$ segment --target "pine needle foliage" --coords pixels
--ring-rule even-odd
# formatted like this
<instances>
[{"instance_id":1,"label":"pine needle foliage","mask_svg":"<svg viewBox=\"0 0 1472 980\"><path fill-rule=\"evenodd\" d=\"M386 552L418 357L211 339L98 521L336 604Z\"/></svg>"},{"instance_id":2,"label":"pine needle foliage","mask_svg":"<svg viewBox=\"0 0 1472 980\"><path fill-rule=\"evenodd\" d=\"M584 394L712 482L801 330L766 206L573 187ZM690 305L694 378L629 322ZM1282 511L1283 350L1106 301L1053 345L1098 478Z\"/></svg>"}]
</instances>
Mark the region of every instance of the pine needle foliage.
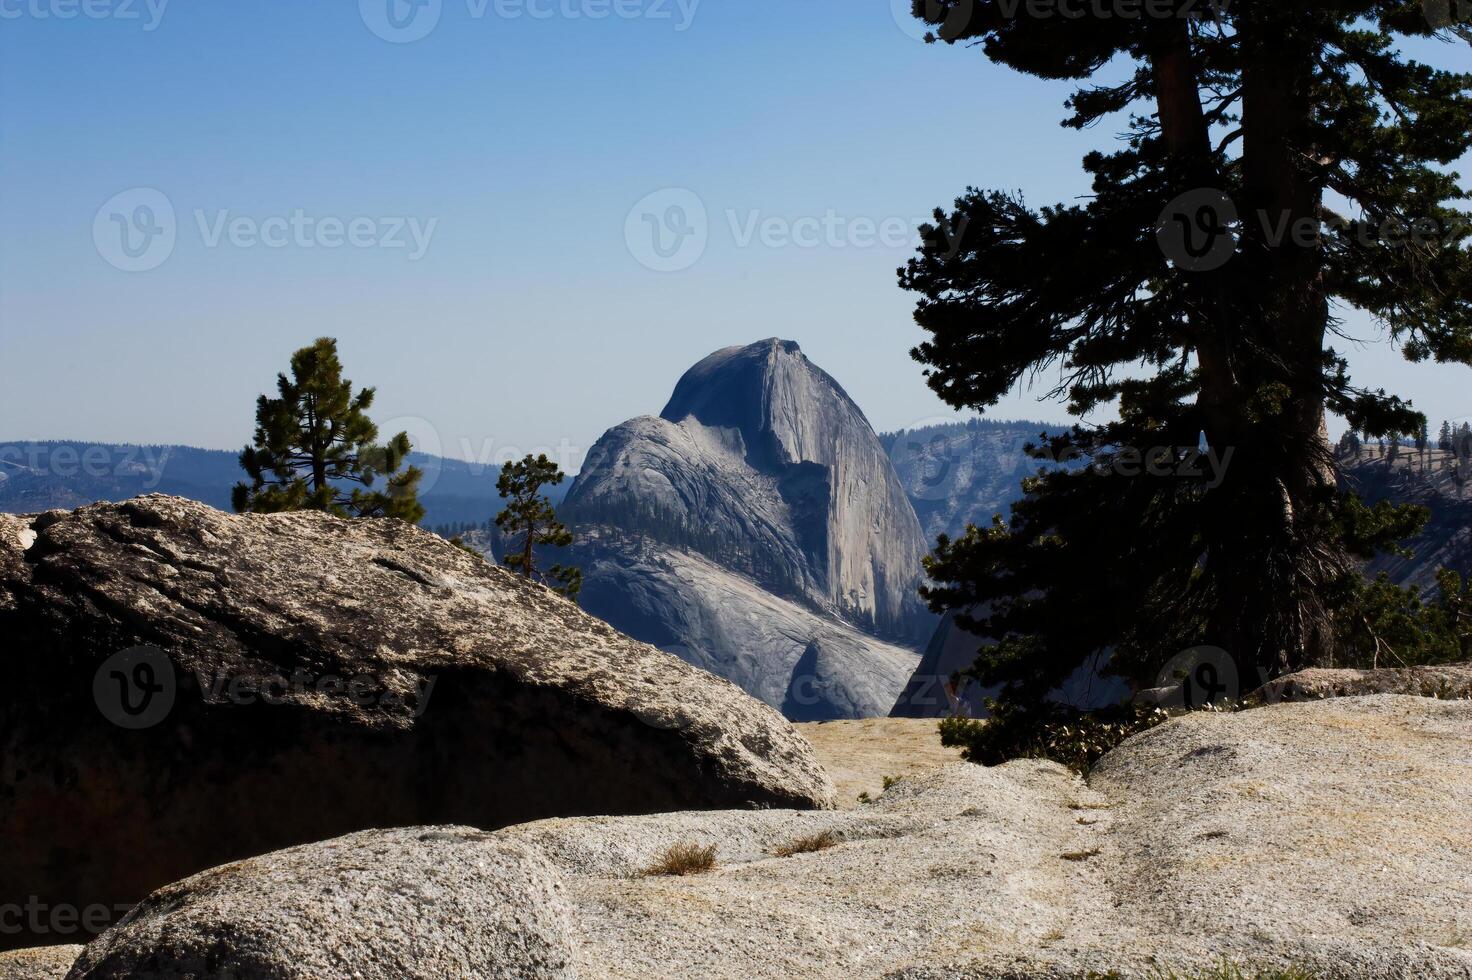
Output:
<instances>
[{"instance_id":1,"label":"pine needle foliage","mask_svg":"<svg viewBox=\"0 0 1472 980\"><path fill-rule=\"evenodd\" d=\"M344 377L335 339L321 338L291 355L290 375L278 374L276 398L261 395L257 403L254 442L242 451L239 462L251 480L235 485L231 499L236 512L268 513L315 509L344 517L393 517L417 524L425 514L417 496L421 470L403 464L412 447L407 433L401 432L379 446L377 428L368 416L376 392L372 387L355 391L352 382ZM373 489L380 476L384 478L383 490Z\"/></svg>"}]
</instances>

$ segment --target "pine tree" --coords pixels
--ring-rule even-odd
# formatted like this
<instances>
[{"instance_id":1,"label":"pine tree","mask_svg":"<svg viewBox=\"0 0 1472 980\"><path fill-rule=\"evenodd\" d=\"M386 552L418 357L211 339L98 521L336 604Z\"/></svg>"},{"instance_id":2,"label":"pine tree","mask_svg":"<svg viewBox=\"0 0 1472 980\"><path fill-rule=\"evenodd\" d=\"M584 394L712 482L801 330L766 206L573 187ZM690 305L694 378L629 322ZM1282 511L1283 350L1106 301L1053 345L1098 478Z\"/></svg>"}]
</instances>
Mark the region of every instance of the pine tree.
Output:
<instances>
[{"instance_id":1,"label":"pine tree","mask_svg":"<svg viewBox=\"0 0 1472 980\"><path fill-rule=\"evenodd\" d=\"M1033 209L1018 194L971 190L922 229L920 253L900 273L901 285L917 293L916 321L930 336L914 352L934 390L953 407L985 410L1042 369L1059 370L1056 391L1080 418L1117 404L1118 421L1077 427L1037 448L1040 459L1081 450L1095 465L1030 478L1009 519L939 544L928 566L932 609L956 611L961 626L994 641L977 658L977 679L1002 686L1004 700L1037 703L1093 654L1112 649L1111 668L1147 686L1174 652L1206 643L1232 654L1242 680L1336 660L1335 635L1362 561L1413 531L1425 515L1387 505L1371 508L1339 485L1325 425L1329 410L1375 435L1416 430L1423 417L1399 398L1352 384L1347 363L1331 346L1336 303L1358 307L1378 319L1409 359L1472 363L1472 267L1455 163L1472 147L1472 78L1411 61L1404 40L1435 34L1417 2L1365 0L1310 6L1266 0L1213 4L1163 0L1141 16L1040 17L1002 0L915 0L913 10L947 43L976 47L993 61L1045 79L1080 81L1065 124L1080 129L1111 119L1129 120L1120 148L1086 157L1094 191L1085 202ZM1112 463L1124 452L1199 445L1234 454L1222 480L1158 477ZM1384 230L1414 226L1425 232L1414 247Z\"/></svg>"},{"instance_id":2,"label":"pine tree","mask_svg":"<svg viewBox=\"0 0 1472 980\"><path fill-rule=\"evenodd\" d=\"M254 444L241 451L240 463L252 482L236 484L231 497L236 511L265 513L298 510L320 510L346 517L394 517L418 524L425 512L416 495L422 472L414 466L400 469L412 446L406 433L399 433L383 445L377 445L378 431L367 415L376 391L367 387L354 395L352 381L343 378L335 339L323 338L291 355L291 376L278 374L276 399L261 395L257 403ZM387 477L382 492L372 489L379 476Z\"/></svg>"},{"instance_id":3,"label":"pine tree","mask_svg":"<svg viewBox=\"0 0 1472 980\"><path fill-rule=\"evenodd\" d=\"M560 484L565 477L558 466L544 455L527 455L523 460L504 464L497 486L507 506L496 518L495 524L505 535L520 536L520 544L503 558L503 563L514 571L547 584L556 591L575 600L582 586L581 569L555 564L543 574L536 565L536 549L540 547L568 547L574 540L572 532L558 521L552 503L540 492L543 486Z\"/></svg>"},{"instance_id":4,"label":"pine tree","mask_svg":"<svg viewBox=\"0 0 1472 980\"><path fill-rule=\"evenodd\" d=\"M1429 435L1427 423L1423 417L1420 427L1416 430L1415 445L1420 462L1422 471L1424 472L1426 452L1429 444Z\"/></svg>"},{"instance_id":5,"label":"pine tree","mask_svg":"<svg viewBox=\"0 0 1472 980\"><path fill-rule=\"evenodd\" d=\"M1441 424L1438 437L1437 444L1438 449L1444 452L1449 452L1453 449L1452 432L1449 421L1444 420Z\"/></svg>"}]
</instances>

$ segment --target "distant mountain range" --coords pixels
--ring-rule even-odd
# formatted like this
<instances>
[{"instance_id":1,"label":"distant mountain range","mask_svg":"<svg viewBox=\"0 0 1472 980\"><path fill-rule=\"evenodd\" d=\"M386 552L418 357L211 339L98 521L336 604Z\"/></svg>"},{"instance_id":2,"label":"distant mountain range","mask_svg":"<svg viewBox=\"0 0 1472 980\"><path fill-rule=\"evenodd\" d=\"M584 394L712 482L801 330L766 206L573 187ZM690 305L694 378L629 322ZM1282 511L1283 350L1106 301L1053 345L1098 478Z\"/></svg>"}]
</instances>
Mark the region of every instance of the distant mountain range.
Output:
<instances>
[{"instance_id":1,"label":"distant mountain range","mask_svg":"<svg viewBox=\"0 0 1472 980\"><path fill-rule=\"evenodd\" d=\"M1472 464L1458 462L1452 453L1434 448L1418 454L1412 447L1399 447L1392 457L1383 447L1365 446L1354 458L1340 459L1346 484L1372 502L1384 499L1427 506L1431 517L1422 532L1406 544L1412 556L1380 555L1366 570L1371 575L1384 571L1397 585L1414 585L1424 590L1434 588L1436 571L1445 566L1465 576L1472 570L1472 483Z\"/></svg>"},{"instance_id":2,"label":"distant mountain range","mask_svg":"<svg viewBox=\"0 0 1472 980\"><path fill-rule=\"evenodd\" d=\"M945 681L973 661L980 641L928 612L918 598L922 559L938 534L961 535L968 523L985 524L1021 496L1021 481L1039 467L1022 449L1054 427L1041 422L973 420L878 435L838 383L806 358L795 343L773 339L716 352L686 372L660 416L636 418L610 429L589 452L582 474L550 493L578 540L560 559L584 568L583 606L621 630L735 682L798 721L899 714L928 717L950 713ZM40 512L156 492L191 498L228 511L231 487L243 477L235 453L184 447L56 442L0 442L0 512ZM1433 513L1427 529L1411 543L1413 557L1383 556L1367 570L1430 589L1438 567L1472 570L1472 469L1443 452L1368 447L1342 463L1346 482L1368 498L1422 503ZM424 470L425 527L460 534L494 559L504 550L490 522L501 506L495 485L500 467L415 454L409 460ZM1098 703L1122 696L1118 683L1082 670L1063 694L1078 703ZM982 693L971 688L962 697L978 712Z\"/></svg>"},{"instance_id":3,"label":"distant mountain range","mask_svg":"<svg viewBox=\"0 0 1472 980\"><path fill-rule=\"evenodd\" d=\"M1036 472L1039 464L1022 453L1024 446L1052 427L1043 423L973 420L881 435L931 540L940 533L958 537L969 523L985 526L997 512L1007 517L1010 505L1022 496L1021 479ZM1436 570L1445 566L1466 575L1472 566L1472 465L1457 465L1451 453L1435 449L1420 453L1408 446L1398 448L1392 457L1383 447L1367 446L1357 456L1340 459L1344 482L1373 503L1385 499L1427 506L1432 516L1422 533L1407 543L1411 556L1381 555L1365 569L1370 576L1385 572L1396 584L1434 590ZM981 641L957 627L948 614L927 644L922 661L893 709L896 716L934 717L947 715L954 706L944 687L953 674L972 665ZM1126 693L1121 685L1091 670L1079 672L1059 695L1078 705L1107 703ZM960 698L973 714L982 715L985 692L973 686L961 688Z\"/></svg>"},{"instance_id":4,"label":"distant mountain range","mask_svg":"<svg viewBox=\"0 0 1472 980\"><path fill-rule=\"evenodd\" d=\"M245 477L238 463L238 453L171 445L135 445L88 443L76 441L0 442L0 512L29 513L57 509L72 509L98 501L120 501L145 493L164 493L197 500L228 512L232 487ZM493 518L500 508L496 486L499 464L475 464L416 453L408 461L424 470L421 499L426 509L425 527L478 524ZM567 487L566 482L554 494L558 499Z\"/></svg>"},{"instance_id":5,"label":"distant mountain range","mask_svg":"<svg viewBox=\"0 0 1472 980\"><path fill-rule=\"evenodd\" d=\"M1040 464L1025 454L1025 447L1060 427L1041 422L976 419L880 434L880 438L924 529L928 545L941 533L954 537L963 534L967 524L989 525L994 514L1007 515L1011 503L1021 497L1021 480L1037 471Z\"/></svg>"}]
</instances>

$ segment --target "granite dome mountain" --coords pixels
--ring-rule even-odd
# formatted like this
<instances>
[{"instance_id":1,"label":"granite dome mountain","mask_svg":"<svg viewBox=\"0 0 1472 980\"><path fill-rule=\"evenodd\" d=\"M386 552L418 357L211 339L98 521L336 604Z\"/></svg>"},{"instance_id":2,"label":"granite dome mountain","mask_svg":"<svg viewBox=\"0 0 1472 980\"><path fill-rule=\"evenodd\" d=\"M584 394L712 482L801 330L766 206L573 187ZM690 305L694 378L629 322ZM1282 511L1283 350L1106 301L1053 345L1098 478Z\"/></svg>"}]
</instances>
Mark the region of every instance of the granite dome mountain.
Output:
<instances>
[{"instance_id":1,"label":"granite dome mountain","mask_svg":"<svg viewBox=\"0 0 1472 980\"><path fill-rule=\"evenodd\" d=\"M585 570L584 606L616 627L729 679L793 717L804 720L886 714L918 659L907 646L923 643L935 624L916 594L927 543L919 521L880 441L857 405L834 379L809 361L794 342L771 339L714 352L683 375L660 416L634 418L598 439L561 510L579 536L570 559Z\"/></svg>"}]
</instances>

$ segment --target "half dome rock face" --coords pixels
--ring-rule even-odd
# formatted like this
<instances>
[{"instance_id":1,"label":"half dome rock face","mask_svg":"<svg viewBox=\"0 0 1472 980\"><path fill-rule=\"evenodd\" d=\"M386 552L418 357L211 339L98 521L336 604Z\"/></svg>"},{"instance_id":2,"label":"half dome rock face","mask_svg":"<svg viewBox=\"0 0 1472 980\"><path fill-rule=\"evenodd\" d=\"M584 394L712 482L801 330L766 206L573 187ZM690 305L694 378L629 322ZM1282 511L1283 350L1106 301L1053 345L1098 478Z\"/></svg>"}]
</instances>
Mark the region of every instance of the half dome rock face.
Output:
<instances>
[{"instance_id":1,"label":"half dome rock face","mask_svg":"<svg viewBox=\"0 0 1472 980\"><path fill-rule=\"evenodd\" d=\"M36 899L49 907L131 904L168 881L235 859L368 828L445 822L492 828L540 817L708 808L830 805L833 791L810 746L774 711L723 680L619 633L558 595L395 519L346 521L318 513L234 516L179 498L152 496L30 518L0 514L0 633L7 672L0 694L0 841L0 905ZM57 934L0 934L0 948L58 941Z\"/></svg>"},{"instance_id":2,"label":"half dome rock face","mask_svg":"<svg viewBox=\"0 0 1472 980\"><path fill-rule=\"evenodd\" d=\"M926 543L918 521L878 439L860 410L833 379L806 359L795 343L772 339L711 354L684 374L660 417L639 417L610 430L594 445L564 504L564 515L581 533L574 558L591 577L584 599L590 609L619 627L733 679L772 704L782 706L804 653L819 666L870 660L860 692L844 690L845 677L806 677L813 689L833 690L803 717L846 717L887 712L909 673L894 668L916 660L902 645L923 643L935 623L916 595ZM672 595L659 582L633 583L626 572L630 562L679 565L681 574L695 556L748 584L694 589L695 594L714 590L730 598L723 617L746 622L750 632L766 639L756 648L687 620L688 598ZM777 626L766 604L771 597L790 607ZM810 622L795 631L789 621L806 617ZM815 656L842 647L846 655ZM768 596L753 597L749 585Z\"/></svg>"}]
</instances>

